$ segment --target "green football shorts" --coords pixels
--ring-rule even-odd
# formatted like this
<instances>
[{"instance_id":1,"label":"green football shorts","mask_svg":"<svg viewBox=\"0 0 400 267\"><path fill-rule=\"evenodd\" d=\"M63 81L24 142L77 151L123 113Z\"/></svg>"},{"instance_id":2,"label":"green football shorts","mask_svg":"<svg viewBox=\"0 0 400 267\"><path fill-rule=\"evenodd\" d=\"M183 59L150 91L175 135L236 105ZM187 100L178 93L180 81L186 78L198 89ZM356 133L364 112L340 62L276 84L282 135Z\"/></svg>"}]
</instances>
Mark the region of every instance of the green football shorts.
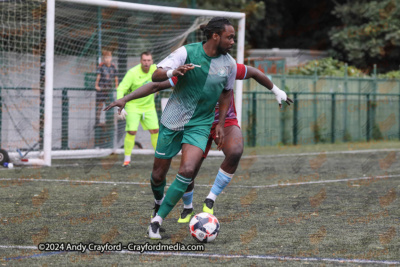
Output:
<instances>
[{"instance_id":1,"label":"green football shorts","mask_svg":"<svg viewBox=\"0 0 400 267\"><path fill-rule=\"evenodd\" d=\"M210 127L206 126L197 126L185 127L185 129L181 131L174 131L167 128L164 125L160 124L159 134L155 153L155 157L163 159L169 159L175 156L181 150L182 144L186 143L195 146L199 148L204 152L209 138L211 125Z\"/></svg>"},{"instance_id":2,"label":"green football shorts","mask_svg":"<svg viewBox=\"0 0 400 267\"><path fill-rule=\"evenodd\" d=\"M136 131L138 130L139 122L141 123L144 130L152 130L159 129L158 118L156 110L154 110L156 109L140 113L138 112L127 111L126 120L126 126L125 131Z\"/></svg>"}]
</instances>

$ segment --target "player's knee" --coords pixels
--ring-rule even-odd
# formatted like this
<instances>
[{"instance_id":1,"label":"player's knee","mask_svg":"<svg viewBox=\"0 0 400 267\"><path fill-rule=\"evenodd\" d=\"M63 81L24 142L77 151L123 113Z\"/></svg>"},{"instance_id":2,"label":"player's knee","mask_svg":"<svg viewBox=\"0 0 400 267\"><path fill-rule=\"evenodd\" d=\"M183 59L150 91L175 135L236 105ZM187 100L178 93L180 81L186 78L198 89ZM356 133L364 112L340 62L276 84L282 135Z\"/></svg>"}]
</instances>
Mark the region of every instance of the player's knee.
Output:
<instances>
[{"instance_id":1,"label":"player's knee","mask_svg":"<svg viewBox=\"0 0 400 267\"><path fill-rule=\"evenodd\" d=\"M150 134L155 134L159 133L159 129L155 129L153 130L149 130Z\"/></svg>"},{"instance_id":2,"label":"player's knee","mask_svg":"<svg viewBox=\"0 0 400 267\"><path fill-rule=\"evenodd\" d=\"M132 135L136 135L137 132L135 131L127 131L128 134Z\"/></svg>"},{"instance_id":3,"label":"player's knee","mask_svg":"<svg viewBox=\"0 0 400 267\"><path fill-rule=\"evenodd\" d=\"M154 184L157 185L161 184L165 179L166 177L161 172L157 172L157 170L153 170L152 175L152 179Z\"/></svg>"},{"instance_id":4,"label":"player's knee","mask_svg":"<svg viewBox=\"0 0 400 267\"><path fill-rule=\"evenodd\" d=\"M230 160L235 162L239 162L241 157L243 153L243 146L237 145L232 147L231 146L230 152L229 150L228 156Z\"/></svg>"},{"instance_id":5,"label":"player's knee","mask_svg":"<svg viewBox=\"0 0 400 267\"><path fill-rule=\"evenodd\" d=\"M196 170L196 169L194 165L190 165L188 164L189 165L184 165L180 167L179 172L179 174L183 176L183 177L190 178L194 177Z\"/></svg>"},{"instance_id":6,"label":"player's knee","mask_svg":"<svg viewBox=\"0 0 400 267\"><path fill-rule=\"evenodd\" d=\"M237 146L234 151L233 154L240 159L243 153L243 146Z\"/></svg>"}]
</instances>

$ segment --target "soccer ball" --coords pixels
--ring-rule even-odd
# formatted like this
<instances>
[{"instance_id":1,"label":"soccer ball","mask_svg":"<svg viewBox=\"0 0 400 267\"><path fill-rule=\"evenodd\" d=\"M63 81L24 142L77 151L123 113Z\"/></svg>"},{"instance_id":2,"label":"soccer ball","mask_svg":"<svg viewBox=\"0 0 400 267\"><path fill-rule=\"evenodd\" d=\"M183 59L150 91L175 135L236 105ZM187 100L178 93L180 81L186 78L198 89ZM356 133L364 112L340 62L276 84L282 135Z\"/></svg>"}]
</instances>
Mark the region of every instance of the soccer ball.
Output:
<instances>
[{"instance_id":1,"label":"soccer ball","mask_svg":"<svg viewBox=\"0 0 400 267\"><path fill-rule=\"evenodd\" d=\"M208 213L203 212L196 215L192 218L189 224L190 232L194 239L198 241L203 243L212 242L216 238L218 234L220 229L220 225L218 219L214 216Z\"/></svg>"}]
</instances>

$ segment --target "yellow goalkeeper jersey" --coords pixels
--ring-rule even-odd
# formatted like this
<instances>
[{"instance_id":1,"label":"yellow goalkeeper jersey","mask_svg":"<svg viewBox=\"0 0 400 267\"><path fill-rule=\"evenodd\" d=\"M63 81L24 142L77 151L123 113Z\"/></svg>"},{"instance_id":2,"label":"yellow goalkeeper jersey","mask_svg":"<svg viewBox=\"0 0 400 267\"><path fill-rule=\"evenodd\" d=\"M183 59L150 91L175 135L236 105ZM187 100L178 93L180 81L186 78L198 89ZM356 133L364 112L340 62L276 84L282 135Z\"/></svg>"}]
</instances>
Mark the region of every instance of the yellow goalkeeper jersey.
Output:
<instances>
[{"instance_id":1,"label":"yellow goalkeeper jersey","mask_svg":"<svg viewBox=\"0 0 400 267\"><path fill-rule=\"evenodd\" d=\"M122 81L119 85L117 89L117 99L119 99L130 93L134 91L140 87L152 81L151 77L154 72L157 68L155 64L151 65L148 73L145 73L142 71L141 64L138 64L127 72ZM154 94L149 95L149 96L138 99L133 100L128 102L125 107L125 109L129 114L129 111L134 112L138 112L140 113L155 109Z\"/></svg>"}]
</instances>

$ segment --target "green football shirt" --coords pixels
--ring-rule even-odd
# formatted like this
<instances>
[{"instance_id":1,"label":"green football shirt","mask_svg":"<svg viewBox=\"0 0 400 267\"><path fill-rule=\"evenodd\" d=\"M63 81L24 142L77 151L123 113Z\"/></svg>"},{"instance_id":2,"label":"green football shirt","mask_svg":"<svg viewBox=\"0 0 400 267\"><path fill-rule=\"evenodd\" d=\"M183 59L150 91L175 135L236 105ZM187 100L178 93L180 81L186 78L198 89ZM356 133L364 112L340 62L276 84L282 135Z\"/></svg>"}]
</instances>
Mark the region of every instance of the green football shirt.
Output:
<instances>
[{"instance_id":1,"label":"green football shirt","mask_svg":"<svg viewBox=\"0 0 400 267\"><path fill-rule=\"evenodd\" d=\"M140 64L139 64L129 70L126 74L122 81L119 85L117 89L117 100L132 92L139 88L147 83L151 82L152 75L156 69L156 64L151 65L148 73L143 72ZM151 95L138 99L133 100L126 103L125 109L129 114L129 111L136 112L140 113L155 109L154 95L152 93Z\"/></svg>"},{"instance_id":2,"label":"green football shirt","mask_svg":"<svg viewBox=\"0 0 400 267\"><path fill-rule=\"evenodd\" d=\"M189 71L183 76L180 76L177 83L161 117L161 123L170 130L180 131L189 126L206 126L210 127L214 120L215 107L220 95L223 90L233 90L236 73L236 62L229 54L223 55L222 54L217 57L209 57L205 52L203 48L203 43L193 43L179 48L158 64L157 66L166 69L175 69L181 65L193 63L201 66Z\"/></svg>"}]
</instances>

